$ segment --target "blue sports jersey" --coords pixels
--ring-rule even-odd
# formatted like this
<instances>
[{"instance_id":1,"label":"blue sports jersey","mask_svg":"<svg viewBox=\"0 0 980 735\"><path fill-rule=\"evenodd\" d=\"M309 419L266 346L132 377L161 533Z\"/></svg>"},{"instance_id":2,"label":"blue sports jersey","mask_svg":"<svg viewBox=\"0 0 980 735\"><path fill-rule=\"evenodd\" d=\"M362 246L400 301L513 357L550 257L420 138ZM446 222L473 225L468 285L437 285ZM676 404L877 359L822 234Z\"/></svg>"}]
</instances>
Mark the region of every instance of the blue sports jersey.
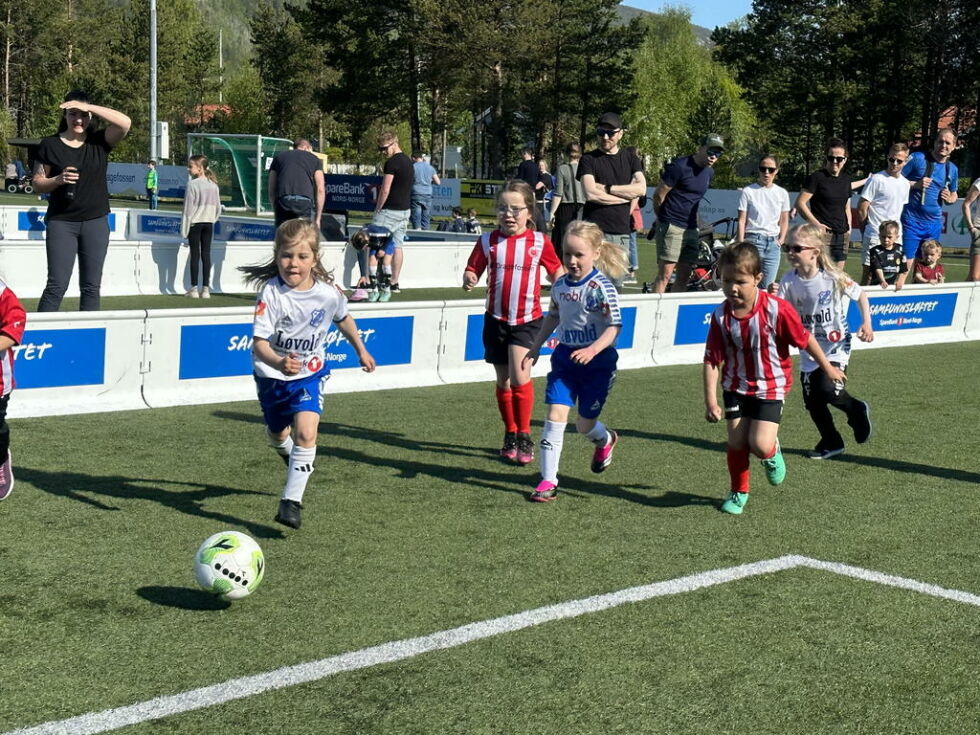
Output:
<instances>
[{"instance_id":1,"label":"blue sports jersey","mask_svg":"<svg viewBox=\"0 0 980 735\"><path fill-rule=\"evenodd\" d=\"M603 274L595 268L581 281L571 281L567 274L560 277L554 284L551 291L551 314L557 313L559 318L557 333L559 342L570 347L578 348L590 345L610 326L622 326L622 321L617 292L612 282Z\"/></svg>"},{"instance_id":2,"label":"blue sports jersey","mask_svg":"<svg viewBox=\"0 0 980 735\"><path fill-rule=\"evenodd\" d=\"M916 189L911 190L903 215L903 219L935 219L941 217L942 205L940 195L943 189L948 187L952 191L956 191L958 186L958 167L951 161L937 163L932 160L931 154L917 152L912 154L902 171L902 175L913 183L927 176L932 180L923 200L923 192ZM931 163L932 169L928 170Z\"/></svg>"}]
</instances>

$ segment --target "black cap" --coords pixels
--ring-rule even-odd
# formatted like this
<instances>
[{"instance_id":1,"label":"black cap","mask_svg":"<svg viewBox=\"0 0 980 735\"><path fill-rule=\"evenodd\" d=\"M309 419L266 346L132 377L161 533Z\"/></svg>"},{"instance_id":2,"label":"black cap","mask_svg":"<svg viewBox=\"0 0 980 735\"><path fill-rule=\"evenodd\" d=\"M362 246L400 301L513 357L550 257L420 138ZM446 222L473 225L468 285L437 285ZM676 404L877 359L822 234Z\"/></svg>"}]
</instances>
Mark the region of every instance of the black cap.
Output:
<instances>
[{"instance_id":1,"label":"black cap","mask_svg":"<svg viewBox=\"0 0 980 735\"><path fill-rule=\"evenodd\" d=\"M622 129L623 127L622 121L619 115L613 112L608 112L599 117L598 126L602 127L606 127L614 129Z\"/></svg>"}]
</instances>

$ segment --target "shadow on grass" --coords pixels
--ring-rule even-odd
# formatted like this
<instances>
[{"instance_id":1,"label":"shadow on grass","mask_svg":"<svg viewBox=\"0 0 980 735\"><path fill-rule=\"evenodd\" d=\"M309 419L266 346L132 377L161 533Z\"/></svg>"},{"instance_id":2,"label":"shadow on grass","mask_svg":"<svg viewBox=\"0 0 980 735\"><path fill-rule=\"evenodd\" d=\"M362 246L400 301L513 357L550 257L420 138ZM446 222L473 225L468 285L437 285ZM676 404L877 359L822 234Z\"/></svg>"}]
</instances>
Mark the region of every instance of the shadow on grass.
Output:
<instances>
[{"instance_id":1,"label":"shadow on grass","mask_svg":"<svg viewBox=\"0 0 980 735\"><path fill-rule=\"evenodd\" d=\"M251 535L261 538L284 538L283 533L276 528L206 509L203 504L210 499L232 495L266 495L266 493L198 483L199 490L186 490L189 483L143 478L136 479L116 475L108 476L97 476L68 472L50 472L31 468L17 467L17 478L47 493L77 501L105 511L117 511L122 509L110 501L148 500L182 513L215 521L228 526L246 528Z\"/></svg>"},{"instance_id":2,"label":"shadow on grass","mask_svg":"<svg viewBox=\"0 0 980 735\"><path fill-rule=\"evenodd\" d=\"M209 611L224 610L231 606L230 602L222 600L215 595L204 590L181 587L153 586L145 586L136 590L137 595L154 604L186 610L203 611Z\"/></svg>"}]
</instances>

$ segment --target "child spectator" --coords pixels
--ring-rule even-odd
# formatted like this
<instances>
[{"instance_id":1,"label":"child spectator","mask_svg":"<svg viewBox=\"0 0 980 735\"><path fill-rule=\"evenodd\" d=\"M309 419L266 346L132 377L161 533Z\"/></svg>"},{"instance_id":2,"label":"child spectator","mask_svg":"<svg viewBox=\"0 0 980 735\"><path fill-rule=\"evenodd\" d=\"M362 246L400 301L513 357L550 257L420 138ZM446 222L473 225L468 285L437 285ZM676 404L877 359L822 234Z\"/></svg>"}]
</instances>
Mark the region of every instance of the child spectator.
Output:
<instances>
[{"instance_id":1,"label":"child spectator","mask_svg":"<svg viewBox=\"0 0 980 735\"><path fill-rule=\"evenodd\" d=\"M603 240L602 230L592 222L574 221L566 229L563 240L565 274L556 280L551 291L550 308L524 361L532 365L537 362L541 346L558 327L558 344L552 356L545 397L548 413L540 443L541 480L531 496L531 501L544 502L555 500L557 495L559 462L570 408L577 404L579 417L576 421L577 430L594 444L591 471L601 473L611 464L613 451L618 441L617 433L606 428L598 418L614 381L618 356L615 343L622 327L617 291L610 278L619 278L628 271L627 255L622 249Z\"/></svg>"},{"instance_id":2,"label":"child spectator","mask_svg":"<svg viewBox=\"0 0 980 735\"><path fill-rule=\"evenodd\" d=\"M942 255L942 247L938 240L931 239L923 242L920 247L920 257L915 260L914 283L918 283L938 285L945 282L945 276L944 267L939 261Z\"/></svg>"},{"instance_id":3,"label":"child spectator","mask_svg":"<svg viewBox=\"0 0 980 735\"><path fill-rule=\"evenodd\" d=\"M184 199L181 227L182 237L186 238L190 252L188 260L191 286L186 295L193 298L210 298L211 250L214 226L218 219L221 211L220 194L215 174L209 167L209 159L203 155L195 155L188 158L187 169L191 179L187 186ZM201 286L198 290L199 265L201 272Z\"/></svg>"},{"instance_id":4,"label":"child spectator","mask_svg":"<svg viewBox=\"0 0 980 735\"><path fill-rule=\"evenodd\" d=\"M778 294L796 309L805 328L811 331L827 358L834 367L846 373L851 349L851 335L847 319L849 301L857 301L862 318L862 324L855 336L868 343L874 339L867 294L848 276L836 267L830 256L829 239L823 230L812 224L796 226L790 231L783 249L793 270L786 273L781 281ZM845 412L857 443L865 443L872 434L869 404L850 396L841 383L830 380L806 351L800 353L800 375L804 403L820 435L820 440L808 456L813 459L826 459L844 452L844 440L836 429L829 405Z\"/></svg>"},{"instance_id":5,"label":"child spectator","mask_svg":"<svg viewBox=\"0 0 980 735\"><path fill-rule=\"evenodd\" d=\"M548 236L530 229L528 224L534 221L535 203L532 189L523 181L512 179L503 186L498 197L498 229L480 236L474 247L464 271L463 289L472 290L484 271L488 271L487 297L483 331L484 360L494 366L496 377L496 399L505 430L500 456L525 466L533 460L533 445L530 434L530 423L534 400L534 390L530 375L531 364L524 359L536 336L542 319L540 300L540 267L544 267L551 282L563 272Z\"/></svg>"},{"instance_id":6,"label":"child spectator","mask_svg":"<svg viewBox=\"0 0 980 735\"><path fill-rule=\"evenodd\" d=\"M395 248L391 232L387 227L371 224L367 224L352 236L350 242L355 251L362 252L366 250L368 255L368 282L367 286L369 302L388 302L391 298L391 288L392 266Z\"/></svg>"},{"instance_id":7,"label":"child spectator","mask_svg":"<svg viewBox=\"0 0 980 735\"><path fill-rule=\"evenodd\" d=\"M13 373L14 363L14 354L12 347L21 343L26 324L26 313L16 294L0 279L0 502L8 497L14 486L11 455L9 447L10 441L10 430L6 420L7 410L11 392L15 386Z\"/></svg>"},{"instance_id":8,"label":"child spectator","mask_svg":"<svg viewBox=\"0 0 980 735\"><path fill-rule=\"evenodd\" d=\"M844 381L847 376L828 361L814 336L804 328L796 311L785 301L758 288L763 277L761 257L753 244L741 242L724 249L717 264L725 300L712 312L704 357L703 380L706 419L713 424L725 416L727 425L727 462L731 480L731 491L720 509L729 514L741 514L749 497L749 458L752 453L760 458L770 485L780 485L785 478L786 468L777 437L783 402L792 384L792 362L789 346L807 350L831 381ZM724 413L716 400L719 377L722 381Z\"/></svg>"},{"instance_id":9,"label":"child spectator","mask_svg":"<svg viewBox=\"0 0 980 735\"><path fill-rule=\"evenodd\" d=\"M467 213L466 226L466 232L470 234L482 234L482 227L478 218L478 214L476 208L470 208Z\"/></svg>"},{"instance_id":10,"label":"child spectator","mask_svg":"<svg viewBox=\"0 0 980 735\"><path fill-rule=\"evenodd\" d=\"M333 284L332 273L325 271L319 260L319 229L311 221L291 218L279 226L276 232L273 258L265 265L240 267L248 282L261 284L255 308L252 357L254 375L270 446L287 462L288 470L275 521L292 528L300 528L302 500L316 457L316 442L325 385L331 371L324 355L327 332L332 322L354 349L364 371L373 372L376 362L362 343L356 324L348 312L343 292Z\"/></svg>"},{"instance_id":11,"label":"child spectator","mask_svg":"<svg viewBox=\"0 0 980 735\"><path fill-rule=\"evenodd\" d=\"M898 247L896 243L900 230L897 222L889 220L882 223L879 228L880 244L871 248L869 254L870 266L876 280L884 290L890 285L894 284L896 292L902 289L907 277L908 267L903 249Z\"/></svg>"}]
</instances>

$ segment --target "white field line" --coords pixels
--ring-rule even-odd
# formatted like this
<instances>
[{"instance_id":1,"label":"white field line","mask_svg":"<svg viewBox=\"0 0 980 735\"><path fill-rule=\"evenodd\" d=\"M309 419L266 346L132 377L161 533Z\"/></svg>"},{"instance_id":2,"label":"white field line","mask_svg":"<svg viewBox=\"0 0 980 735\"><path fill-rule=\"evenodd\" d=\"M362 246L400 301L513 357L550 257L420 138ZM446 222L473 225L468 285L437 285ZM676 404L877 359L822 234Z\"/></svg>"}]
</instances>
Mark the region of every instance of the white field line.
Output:
<instances>
[{"instance_id":1,"label":"white field line","mask_svg":"<svg viewBox=\"0 0 980 735\"><path fill-rule=\"evenodd\" d=\"M86 735L105 732L144 722L225 703L270 691L318 680L343 672L389 663L558 620L571 618L653 598L679 594L765 574L801 567L812 568L980 607L980 596L861 568L794 555L710 571L529 610L515 614L469 624L424 636L387 643L324 659L239 678L173 695L159 697L132 705L96 712L7 732L2 735Z\"/></svg>"}]
</instances>

